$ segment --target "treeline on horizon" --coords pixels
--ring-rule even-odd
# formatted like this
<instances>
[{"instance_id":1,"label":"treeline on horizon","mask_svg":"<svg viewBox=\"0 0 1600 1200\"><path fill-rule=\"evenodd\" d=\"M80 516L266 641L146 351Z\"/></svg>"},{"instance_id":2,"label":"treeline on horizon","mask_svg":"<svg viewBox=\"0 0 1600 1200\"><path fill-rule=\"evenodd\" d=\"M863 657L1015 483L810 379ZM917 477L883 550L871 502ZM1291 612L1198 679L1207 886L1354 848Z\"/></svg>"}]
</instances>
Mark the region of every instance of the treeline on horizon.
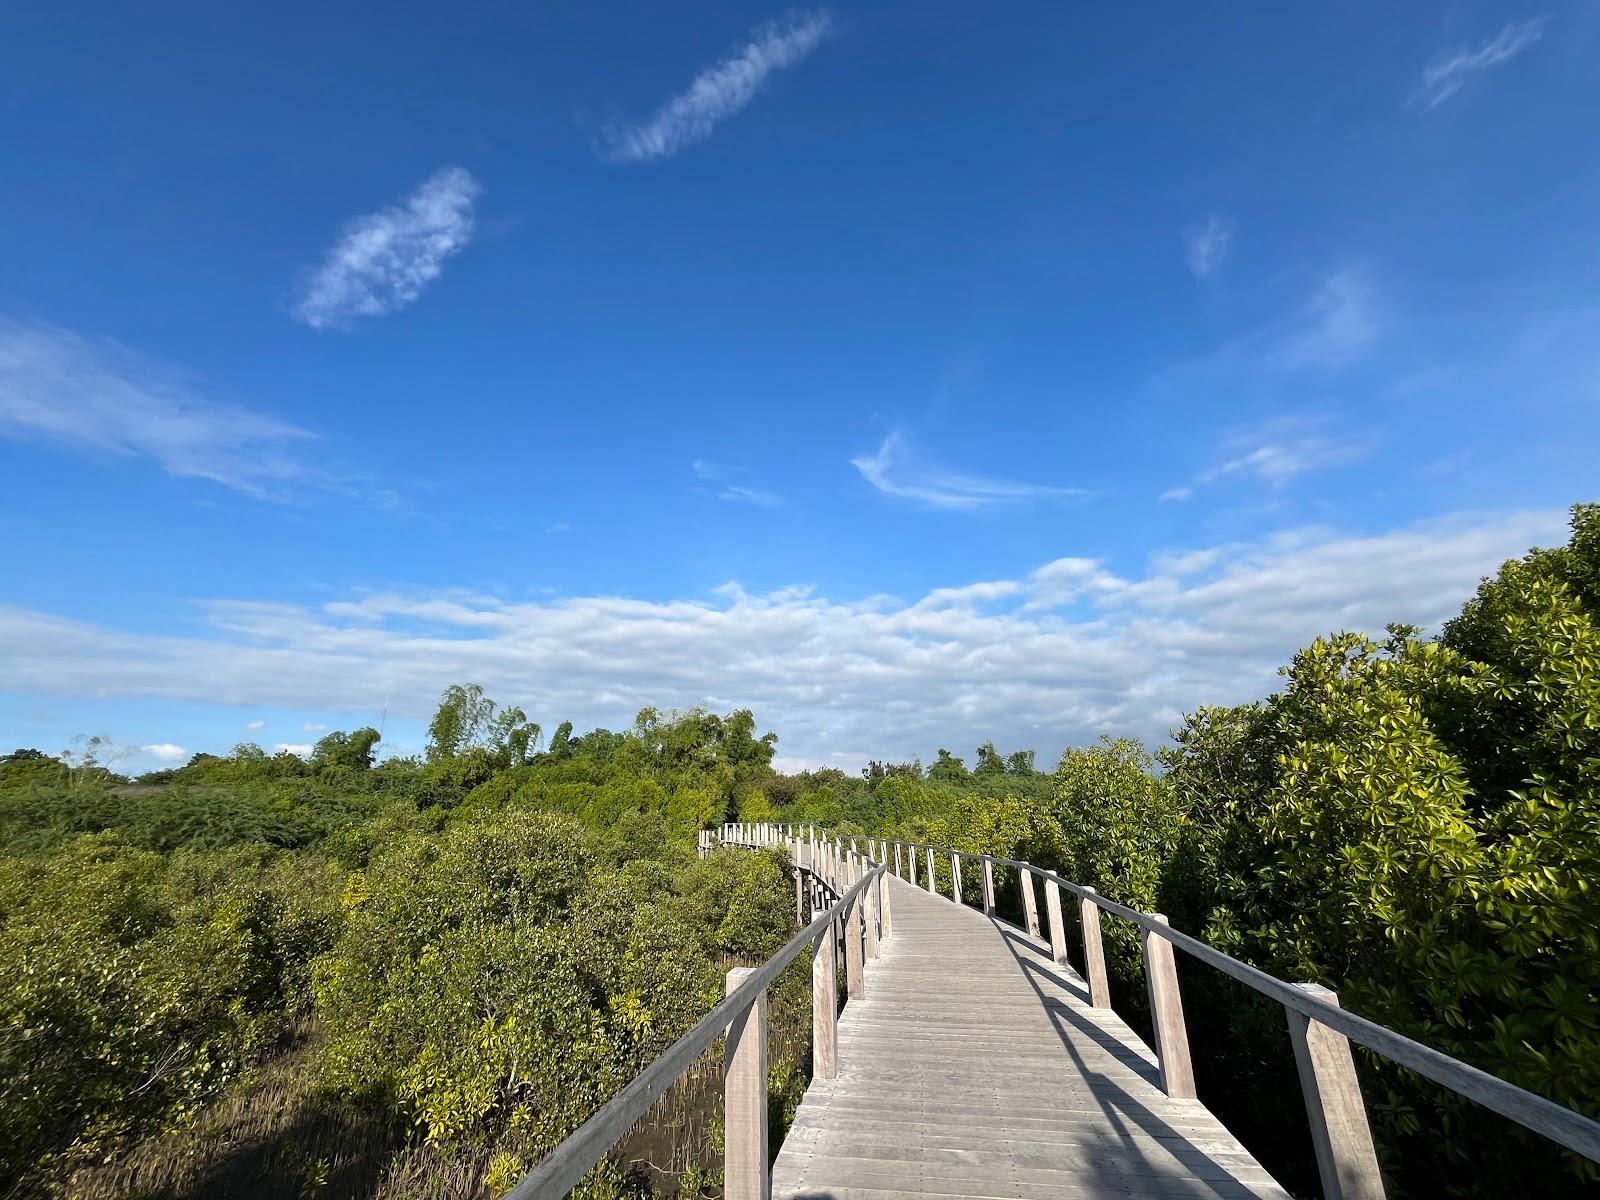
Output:
<instances>
[{"instance_id":1,"label":"treeline on horizon","mask_svg":"<svg viewBox=\"0 0 1600 1200\"><path fill-rule=\"evenodd\" d=\"M70 757L23 750L0 759L0 1192L7 1195L477 1197L500 1193L713 1005L728 967L762 961L792 932L793 894L779 854L694 856L695 832L732 820L803 822L1028 860L1171 922L1280 977L1333 987L1346 1007L1593 1117L1600 1105L1600 505L1576 506L1569 543L1506 563L1433 639L1395 625L1380 640L1339 632L1301 650L1264 701L1192 712L1159 751L1110 735L1040 771L1031 752L980 747L969 762L942 748L931 762L779 774L753 714L642 711L629 730L549 733L469 684L445 691L422 758L375 761L376 730L329 733L306 759L248 746L128 781L93 762L92 745ZM1592 1165L1365 1054L1362 1081L1393 1195L1589 1195L1600 1178ZM1179 955L1201 1096L1297 1194L1316 1194L1315 1169L1281 1007ZM716 1089L689 1088L670 1117L585 1184L586 1196L718 1194ZM805 979L776 988L773 1108L780 1129L806 1084ZM1105 931L1116 1005L1138 1028L1146 1019L1135 931L1108 917Z\"/></svg>"}]
</instances>

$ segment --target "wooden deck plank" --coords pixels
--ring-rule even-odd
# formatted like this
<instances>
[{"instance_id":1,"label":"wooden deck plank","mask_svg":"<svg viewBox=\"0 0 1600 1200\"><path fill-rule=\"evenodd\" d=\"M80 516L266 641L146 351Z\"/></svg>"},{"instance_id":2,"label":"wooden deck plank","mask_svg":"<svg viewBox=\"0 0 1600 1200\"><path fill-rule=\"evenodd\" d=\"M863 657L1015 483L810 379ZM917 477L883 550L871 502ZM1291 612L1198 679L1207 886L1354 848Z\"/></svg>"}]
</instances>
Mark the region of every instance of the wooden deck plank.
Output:
<instances>
[{"instance_id":1,"label":"wooden deck plank","mask_svg":"<svg viewBox=\"0 0 1600 1200\"><path fill-rule=\"evenodd\" d=\"M1048 944L899 880L891 880L895 927L868 972L866 996L849 1002L838 1022L838 1077L811 1083L773 1169L773 1195L788 1200L887 1200L898 1197L1016 1200L1130 1200L1135 1196L1166 1200L1288 1200L1288 1196L1212 1114L1195 1100L1173 1100L1160 1091L1156 1056L1112 1011L1090 1008L1088 986L1073 971L1052 961Z\"/></svg>"}]
</instances>

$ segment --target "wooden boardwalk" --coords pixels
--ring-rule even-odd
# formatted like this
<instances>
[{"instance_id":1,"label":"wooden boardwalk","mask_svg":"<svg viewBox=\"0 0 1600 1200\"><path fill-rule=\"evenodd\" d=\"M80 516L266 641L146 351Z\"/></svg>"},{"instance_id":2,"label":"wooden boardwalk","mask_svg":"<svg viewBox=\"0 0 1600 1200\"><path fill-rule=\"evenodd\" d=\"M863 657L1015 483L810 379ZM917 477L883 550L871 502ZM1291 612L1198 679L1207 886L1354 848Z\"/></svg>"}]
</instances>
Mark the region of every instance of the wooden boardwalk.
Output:
<instances>
[{"instance_id":1,"label":"wooden boardwalk","mask_svg":"<svg viewBox=\"0 0 1600 1200\"><path fill-rule=\"evenodd\" d=\"M868 974L866 996L847 1005L838 1024L839 1077L812 1081L773 1168L772 1196L800 1200L885 1200L892 1195L1070 1200L1135 1197L1288 1200L1287 1194L1198 1101L1169 1099L1159 1087L1156 1057L1113 1012L1089 1008L1087 987L1074 972L1051 961L1048 949L1009 926L889 876L894 930Z\"/></svg>"}]
</instances>

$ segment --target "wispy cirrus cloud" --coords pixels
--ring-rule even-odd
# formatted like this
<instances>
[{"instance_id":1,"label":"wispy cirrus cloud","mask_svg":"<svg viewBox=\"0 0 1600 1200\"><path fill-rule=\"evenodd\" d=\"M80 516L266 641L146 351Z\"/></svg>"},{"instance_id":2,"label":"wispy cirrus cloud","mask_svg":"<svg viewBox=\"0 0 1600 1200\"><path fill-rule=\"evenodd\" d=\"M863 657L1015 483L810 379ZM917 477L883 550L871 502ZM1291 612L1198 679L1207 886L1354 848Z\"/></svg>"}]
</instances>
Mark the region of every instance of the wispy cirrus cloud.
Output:
<instances>
[{"instance_id":1,"label":"wispy cirrus cloud","mask_svg":"<svg viewBox=\"0 0 1600 1200\"><path fill-rule=\"evenodd\" d=\"M1474 47L1462 44L1440 52L1426 66L1411 101L1412 105L1431 110L1460 93L1472 79L1491 68L1510 61L1540 40L1550 17L1546 14L1528 20L1508 24L1494 36Z\"/></svg>"},{"instance_id":2,"label":"wispy cirrus cloud","mask_svg":"<svg viewBox=\"0 0 1600 1200\"><path fill-rule=\"evenodd\" d=\"M1370 267L1363 264L1349 264L1326 271L1305 283L1301 296L1278 304L1279 314L1201 355L1182 361L1156 374L1147 385L1156 392L1192 395L1200 392L1230 393L1237 397L1294 377L1347 370L1362 364L1381 341L1390 316Z\"/></svg>"},{"instance_id":3,"label":"wispy cirrus cloud","mask_svg":"<svg viewBox=\"0 0 1600 1200\"><path fill-rule=\"evenodd\" d=\"M1237 231L1237 223L1226 216L1211 214L1203 225L1192 226L1184 232L1185 261L1192 274L1199 279L1206 279L1215 273L1226 259Z\"/></svg>"},{"instance_id":4,"label":"wispy cirrus cloud","mask_svg":"<svg viewBox=\"0 0 1600 1200\"><path fill-rule=\"evenodd\" d=\"M1081 744L1108 730L1159 738L1178 720L1181 708L1251 699L1275 687L1277 666L1314 637L1344 628L1377 632L1393 620L1432 626L1452 614L1484 575L1529 546L1563 539L1564 512L1466 513L1363 535L1319 527L1287 529L1259 540L1174 548L1130 569L1082 556L1058 557L1008 578L955 581L913 597L831 597L805 586L752 595L731 584L706 597L646 599L594 594L516 602L463 592L372 592L315 606L240 600L207 603L204 630L166 635L0 605L0 655L13 691L49 696L150 698L367 715L384 708L403 721L425 721L444 685L469 679L544 720L624 728L640 707L752 707L792 760L860 766L869 757L927 755L937 745L1035 746L1047 760L1062 744ZM280 743L278 748L308 754L311 745Z\"/></svg>"},{"instance_id":5,"label":"wispy cirrus cloud","mask_svg":"<svg viewBox=\"0 0 1600 1200\"><path fill-rule=\"evenodd\" d=\"M751 486L739 478L747 474L747 468L726 465L703 459L695 459L690 467L698 478L716 486L704 490L712 492L719 500L754 505L760 507L778 507L784 500L777 493Z\"/></svg>"},{"instance_id":6,"label":"wispy cirrus cloud","mask_svg":"<svg viewBox=\"0 0 1600 1200\"><path fill-rule=\"evenodd\" d=\"M280 496L291 485L307 481L311 471L293 455L294 447L314 437L309 431L278 419L205 397L180 370L138 354L114 342L91 340L59 327L0 320L0 432L12 437L48 440L74 448L155 459L172 476L207 479L256 497Z\"/></svg>"},{"instance_id":7,"label":"wispy cirrus cloud","mask_svg":"<svg viewBox=\"0 0 1600 1200\"><path fill-rule=\"evenodd\" d=\"M331 454L314 432L276 417L210 396L185 370L107 339L92 339L53 325L0 319L0 437L55 443L82 453L149 459L175 478L204 479L257 499L286 502L314 494L350 498L397 514L409 511L402 497L335 466Z\"/></svg>"},{"instance_id":8,"label":"wispy cirrus cloud","mask_svg":"<svg viewBox=\"0 0 1600 1200\"><path fill-rule=\"evenodd\" d=\"M1159 498L1164 501L1184 501L1192 498L1200 487L1232 478L1251 479L1279 489L1301 475L1357 461L1371 453L1372 445L1368 437L1331 431L1323 420L1303 417L1277 417L1247 430L1236 431L1222 441L1223 460L1198 474L1191 483L1165 491Z\"/></svg>"},{"instance_id":9,"label":"wispy cirrus cloud","mask_svg":"<svg viewBox=\"0 0 1600 1200\"><path fill-rule=\"evenodd\" d=\"M430 177L401 203L351 220L320 266L306 273L290 310L295 317L315 329L347 327L355 318L384 315L412 303L442 272L445 261L469 244L474 228L473 204L482 188L469 172L459 167L445 167Z\"/></svg>"},{"instance_id":10,"label":"wispy cirrus cloud","mask_svg":"<svg viewBox=\"0 0 1600 1200\"><path fill-rule=\"evenodd\" d=\"M794 13L754 29L748 43L696 77L685 92L670 100L641 124L612 124L602 129L601 155L613 161L644 161L667 158L708 138L718 123L744 108L756 97L774 72L797 64L815 50L832 28L831 16L825 9L809 13Z\"/></svg>"},{"instance_id":11,"label":"wispy cirrus cloud","mask_svg":"<svg viewBox=\"0 0 1600 1200\"><path fill-rule=\"evenodd\" d=\"M850 462L867 482L882 493L943 510L968 510L1000 504L1029 502L1034 500L1083 498L1089 494L1084 489L1050 486L964 474L920 465L912 460L903 435L897 430L885 438L876 453L852 458Z\"/></svg>"}]
</instances>

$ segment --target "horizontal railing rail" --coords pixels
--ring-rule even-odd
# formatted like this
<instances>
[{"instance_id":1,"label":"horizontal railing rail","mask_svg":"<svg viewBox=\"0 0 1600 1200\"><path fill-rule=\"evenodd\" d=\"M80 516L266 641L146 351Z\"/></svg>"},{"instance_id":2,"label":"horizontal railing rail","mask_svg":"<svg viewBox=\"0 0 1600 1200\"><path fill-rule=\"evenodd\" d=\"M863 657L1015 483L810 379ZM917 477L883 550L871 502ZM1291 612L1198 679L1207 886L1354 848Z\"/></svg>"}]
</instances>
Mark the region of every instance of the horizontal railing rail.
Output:
<instances>
[{"instance_id":1,"label":"horizontal railing rail","mask_svg":"<svg viewBox=\"0 0 1600 1200\"><path fill-rule=\"evenodd\" d=\"M1335 993L1322 986L1287 982L1171 927L1164 915L1139 911L1029 862L905 840L861 837L896 876L917 884L918 859L925 859L928 891L936 891L935 858L948 861L952 902L962 905L961 862L981 864L984 912L996 920L993 868L1002 866L1017 872L1026 927L1010 926L1043 941L1033 880L1045 883L1052 959L1067 965L1060 891L1077 897L1091 1007L1110 1007L1099 921L1100 911L1128 921L1140 929L1162 1087L1171 1095L1194 1097L1194 1084L1180 995L1170 953L1174 947L1285 1006L1326 1197L1382 1197L1384 1192L1349 1048L1350 1041L1465 1097L1591 1161L1600 1162L1600 1122L1340 1007Z\"/></svg>"},{"instance_id":2,"label":"horizontal railing rail","mask_svg":"<svg viewBox=\"0 0 1600 1200\"><path fill-rule=\"evenodd\" d=\"M842 942L850 999L865 994L865 960L877 957L877 938L889 936L888 904L882 882L887 867L825 837L804 842L765 826L727 826L717 844L704 832L698 845L702 856L719 844L755 850L787 843L797 880L797 923L804 919L798 907L801 878L812 880L812 920L761 966L729 971L726 997L543 1159L504 1196L506 1200L551 1200L564 1196L623 1139L694 1062L726 1034L728 1038L725 1067L726 1107L724 1193L728 1200L765 1199L770 1191L767 1160L766 989L809 945L813 950L813 1077L832 1078L836 1076L837 952Z\"/></svg>"}]
</instances>

